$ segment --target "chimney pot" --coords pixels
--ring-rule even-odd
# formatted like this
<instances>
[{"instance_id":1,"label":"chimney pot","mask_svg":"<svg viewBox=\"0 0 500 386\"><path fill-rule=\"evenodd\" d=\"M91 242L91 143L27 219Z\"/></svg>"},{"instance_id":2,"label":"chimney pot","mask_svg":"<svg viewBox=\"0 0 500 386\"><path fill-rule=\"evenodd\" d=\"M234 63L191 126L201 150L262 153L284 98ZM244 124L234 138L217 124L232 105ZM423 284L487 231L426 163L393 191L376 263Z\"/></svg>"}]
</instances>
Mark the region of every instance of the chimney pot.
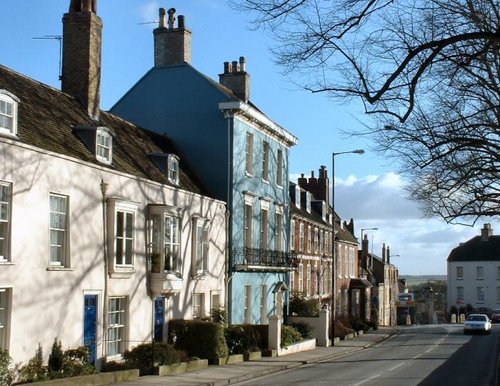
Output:
<instances>
[{"instance_id":1,"label":"chimney pot","mask_svg":"<svg viewBox=\"0 0 500 386\"><path fill-rule=\"evenodd\" d=\"M230 63L226 61L225 63L224 61L224 74L228 74L230 71Z\"/></svg>"},{"instance_id":2,"label":"chimney pot","mask_svg":"<svg viewBox=\"0 0 500 386\"><path fill-rule=\"evenodd\" d=\"M238 72L238 63L237 61L233 61L232 64L232 72L234 73Z\"/></svg>"},{"instance_id":3,"label":"chimney pot","mask_svg":"<svg viewBox=\"0 0 500 386\"><path fill-rule=\"evenodd\" d=\"M183 15L179 15L178 18L178 28L180 29L184 29L185 27L185 16Z\"/></svg>"},{"instance_id":4,"label":"chimney pot","mask_svg":"<svg viewBox=\"0 0 500 386\"><path fill-rule=\"evenodd\" d=\"M166 26L166 12L165 8L160 8L159 11L159 28L165 28Z\"/></svg>"},{"instance_id":5,"label":"chimney pot","mask_svg":"<svg viewBox=\"0 0 500 386\"><path fill-rule=\"evenodd\" d=\"M173 29L175 26L175 15L176 9L174 8L170 8L168 11L168 16L169 14L168 21L168 27L169 29Z\"/></svg>"},{"instance_id":6,"label":"chimney pot","mask_svg":"<svg viewBox=\"0 0 500 386\"><path fill-rule=\"evenodd\" d=\"M246 61L244 57L242 56L240 56L239 61L240 67L240 71L245 72L246 70Z\"/></svg>"}]
</instances>

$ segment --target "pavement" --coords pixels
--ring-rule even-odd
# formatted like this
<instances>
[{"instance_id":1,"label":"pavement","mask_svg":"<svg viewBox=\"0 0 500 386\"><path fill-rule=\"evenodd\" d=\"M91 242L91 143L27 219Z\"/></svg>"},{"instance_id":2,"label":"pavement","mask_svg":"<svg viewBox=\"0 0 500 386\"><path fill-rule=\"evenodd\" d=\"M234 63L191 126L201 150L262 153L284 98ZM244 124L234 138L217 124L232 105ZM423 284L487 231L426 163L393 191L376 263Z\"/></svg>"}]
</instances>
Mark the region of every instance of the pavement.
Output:
<instances>
[{"instance_id":1,"label":"pavement","mask_svg":"<svg viewBox=\"0 0 500 386\"><path fill-rule=\"evenodd\" d=\"M330 347L317 347L312 350L275 357L265 357L255 360L233 364L218 366L213 365L201 370L179 374L163 376L144 376L135 381L124 382L115 384L119 386L160 385L191 386L221 386L241 382L262 376L338 357L368 348L390 337L399 331L397 327L380 327L379 329L347 340L343 340Z\"/></svg>"}]
</instances>

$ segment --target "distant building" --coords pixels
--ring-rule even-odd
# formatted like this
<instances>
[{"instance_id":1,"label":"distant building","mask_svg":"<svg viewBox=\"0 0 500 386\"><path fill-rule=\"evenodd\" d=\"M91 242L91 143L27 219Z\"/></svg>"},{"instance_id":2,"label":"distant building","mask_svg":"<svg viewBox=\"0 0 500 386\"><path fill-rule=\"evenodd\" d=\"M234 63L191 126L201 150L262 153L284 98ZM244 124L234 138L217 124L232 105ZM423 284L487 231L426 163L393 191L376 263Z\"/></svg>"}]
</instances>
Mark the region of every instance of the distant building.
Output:
<instances>
[{"instance_id":1,"label":"distant building","mask_svg":"<svg viewBox=\"0 0 500 386\"><path fill-rule=\"evenodd\" d=\"M370 312L365 312L365 317L370 320L375 321L382 326L392 326L397 324L397 310L398 294L400 293L399 284L399 276L398 269L395 265L391 264L390 255L390 248L383 244L382 251L382 258L376 255L368 252L369 246L369 242L366 233L362 241L362 248L360 252L360 260L362 276L367 278L368 281L372 283L373 287L371 290L370 303Z\"/></svg>"},{"instance_id":2,"label":"distant building","mask_svg":"<svg viewBox=\"0 0 500 386\"><path fill-rule=\"evenodd\" d=\"M482 307L499 308L500 304L500 236L494 235L490 223L485 223L481 231L481 235L476 236L454 248L450 253L447 260L448 288L448 311L452 307Z\"/></svg>"},{"instance_id":3,"label":"distant building","mask_svg":"<svg viewBox=\"0 0 500 386\"><path fill-rule=\"evenodd\" d=\"M328 178L326 174L326 170L322 167L319 178L312 177L308 179L303 177L299 178L299 185L290 182L291 212L291 228L290 247L296 256L295 270L290 275L290 290L301 294L308 299L317 299L319 307L331 306L332 282L332 236L331 213L324 196L328 197ZM309 191L310 185L318 185L318 180L323 181L322 185L325 191L322 196Z\"/></svg>"}]
</instances>

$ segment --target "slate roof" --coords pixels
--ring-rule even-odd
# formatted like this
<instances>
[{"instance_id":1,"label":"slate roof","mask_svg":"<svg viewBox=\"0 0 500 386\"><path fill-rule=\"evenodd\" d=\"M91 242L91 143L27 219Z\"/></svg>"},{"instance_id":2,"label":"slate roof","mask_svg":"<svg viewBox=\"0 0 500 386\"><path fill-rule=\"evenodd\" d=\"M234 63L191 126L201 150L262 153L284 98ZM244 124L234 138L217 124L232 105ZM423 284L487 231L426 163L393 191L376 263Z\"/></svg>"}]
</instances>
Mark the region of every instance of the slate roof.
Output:
<instances>
[{"instance_id":1,"label":"slate roof","mask_svg":"<svg viewBox=\"0 0 500 386\"><path fill-rule=\"evenodd\" d=\"M168 153L177 155L180 159L179 187L190 192L205 195L209 195L208 189L202 184L199 178L175 145L168 137L141 128L110 113L101 111L99 122L93 121L75 98L61 91L34 80L16 72L0 64L0 89L4 89L10 92L20 99L18 107L18 129L17 133L20 142L50 151L72 157L107 168L147 179L167 185L175 186L168 181L167 176L148 158L148 153ZM73 126L97 126L106 126L115 133L113 140L113 160L112 165L107 165L97 161L95 155L91 152L74 132Z\"/></svg>"},{"instance_id":2,"label":"slate roof","mask_svg":"<svg viewBox=\"0 0 500 386\"><path fill-rule=\"evenodd\" d=\"M491 235L487 241L482 241L481 236L476 236L464 243L453 249L450 253L447 260L451 262L454 261L500 261L500 236L496 235Z\"/></svg>"}]
</instances>

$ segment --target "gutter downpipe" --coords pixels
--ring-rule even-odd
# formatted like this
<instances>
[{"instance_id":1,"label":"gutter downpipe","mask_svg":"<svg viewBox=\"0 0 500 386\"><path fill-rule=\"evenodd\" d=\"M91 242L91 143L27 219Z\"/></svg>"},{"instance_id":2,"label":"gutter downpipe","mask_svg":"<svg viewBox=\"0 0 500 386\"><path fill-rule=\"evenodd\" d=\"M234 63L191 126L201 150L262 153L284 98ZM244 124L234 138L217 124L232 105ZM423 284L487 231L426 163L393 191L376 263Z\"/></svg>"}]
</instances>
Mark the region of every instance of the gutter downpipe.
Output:
<instances>
[{"instance_id":1,"label":"gutter downpipe","mask_svg":"<svg viewBox=\"0 0 500 386\"><path fill-rule=\"evenodd\" d=\"M106 347L108 322L107 324L108 304L108 262L107 239L107 230L106 211L107 207L106 204L108 184L101 180L100 186L101 190L102 200L103 231L103 248L104 270L104 278L103 301L103 317L102 348L102 356L105 361L107 349Z\"/></svg>"}]
</instances>

